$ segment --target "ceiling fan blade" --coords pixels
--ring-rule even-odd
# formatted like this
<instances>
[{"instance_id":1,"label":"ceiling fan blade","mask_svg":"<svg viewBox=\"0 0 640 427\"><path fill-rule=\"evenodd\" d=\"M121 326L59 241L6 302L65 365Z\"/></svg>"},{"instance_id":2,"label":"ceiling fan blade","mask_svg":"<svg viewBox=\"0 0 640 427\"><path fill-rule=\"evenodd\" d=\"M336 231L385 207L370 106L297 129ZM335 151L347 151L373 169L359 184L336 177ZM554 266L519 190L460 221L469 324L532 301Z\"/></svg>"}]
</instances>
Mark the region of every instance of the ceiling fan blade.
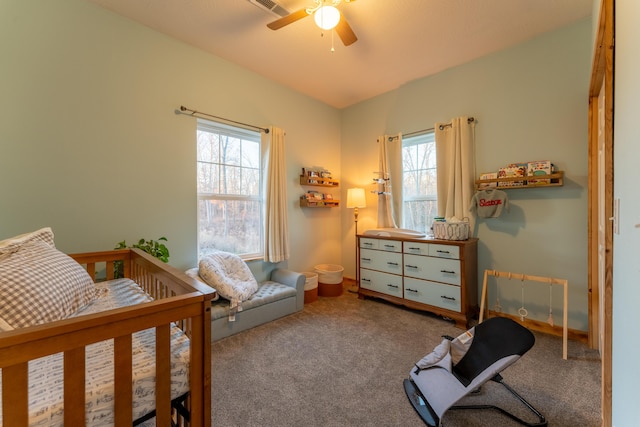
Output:
<instances>
[{"instance_id":1,"label":"ceiling fan blade","mask_svg":"<svg viewBox=\"0 0 640 427\"><path fill-rule=\"evenodd\" d=\"M335 29L338 35L341 39L344 45L348 46L352 44L358 40L355 34L342 13L340 13L341 17L339 22Z\"/></svg>"},{"instance_id":2,"label":"ceiling fan blade","mask_svg":"<svg viewBox=\"0 0 640 427\"><path fill-rule=\"evenodd\" d=\"M309 15L306 8L292 13L268 24L267 23L267 27L273 30L276 30L299 20Z\"/></svg>"}]
</instances>

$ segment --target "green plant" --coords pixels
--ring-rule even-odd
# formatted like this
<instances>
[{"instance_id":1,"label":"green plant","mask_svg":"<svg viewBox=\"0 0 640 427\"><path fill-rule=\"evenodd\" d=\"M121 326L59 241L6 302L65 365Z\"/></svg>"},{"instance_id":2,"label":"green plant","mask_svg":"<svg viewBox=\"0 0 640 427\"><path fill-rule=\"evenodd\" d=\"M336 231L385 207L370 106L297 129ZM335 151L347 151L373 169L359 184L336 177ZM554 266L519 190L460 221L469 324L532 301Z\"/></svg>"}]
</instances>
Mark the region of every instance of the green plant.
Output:
<instances>
[{"instance_id":1,"label":"green plant","mask_svg":"<svg viewBox=\"0 0 640 427\"><path fill-rule=\"evenodd\" d=\"M151 240L140 239L137 243L132 245L131 247L140 249L148 253L166 263L168 262L170 254L168 249L164 243L161 243L167 241L167 237L161 237L156 240L149 239ZM114 272L116 278L123 278L123 265L121 261L116 261L114 264ZM118 243L114 249L124 249L128 248L125 240Z\"/></svg>"},{"instance_id":2,"label":"green plant","mask_svg":"<svg viewBox=\"0 0 640 427\"><path fill-rule=\"evenodd\" d=\"M140 249L148 253L166 263L168 262L170 254L168 249L165 244L161 243L163 241L167 241L166 237L161 237L157 240L151 240L140 239L137 243L132 245L131 247ZM119 242L115 249L123 249L128 247L125 240Z\"/></svg>"}]
</instances>

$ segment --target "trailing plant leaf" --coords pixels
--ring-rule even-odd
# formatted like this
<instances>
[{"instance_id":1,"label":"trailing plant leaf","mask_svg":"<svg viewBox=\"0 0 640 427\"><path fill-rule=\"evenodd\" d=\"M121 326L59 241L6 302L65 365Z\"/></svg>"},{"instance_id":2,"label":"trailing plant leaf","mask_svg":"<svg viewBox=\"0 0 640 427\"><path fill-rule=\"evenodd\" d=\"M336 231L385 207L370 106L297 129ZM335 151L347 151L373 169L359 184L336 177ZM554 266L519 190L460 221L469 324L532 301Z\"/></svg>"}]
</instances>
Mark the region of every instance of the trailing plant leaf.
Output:
<instances>
[{"instance_id":1,"label":"trailing plant leaf","mask_svg":"<svg viewBox=\"0 0 640 427\"><path fill-rule=\"evenodd\" d=\"M164 262L168 262L169 256L169 251L167 247L161 241L167 241L166 237L161 237L157 240L148 240L140 239L137 244L135 244L131 247L140 249L150 254Z\"/></svg>"},{"instance_id":2,"label":"trailing plant leaf","mask_svg":"<svg viewBox=\"0 0 640 427\"><path fill-rule=\"evenodd\" d=\"M166 263L168 262L170 254L168 249L164 243L160 243L168 241L166 237L161 237L156 240L149 240L141 239L130 247L140 249L148 253ZM124 275L122 261L116 261L114 264L114 272L115 278L122 278ZM128 248L125 240L118 243L114 249L124 249Z\"/></svg>"}]
</instances>

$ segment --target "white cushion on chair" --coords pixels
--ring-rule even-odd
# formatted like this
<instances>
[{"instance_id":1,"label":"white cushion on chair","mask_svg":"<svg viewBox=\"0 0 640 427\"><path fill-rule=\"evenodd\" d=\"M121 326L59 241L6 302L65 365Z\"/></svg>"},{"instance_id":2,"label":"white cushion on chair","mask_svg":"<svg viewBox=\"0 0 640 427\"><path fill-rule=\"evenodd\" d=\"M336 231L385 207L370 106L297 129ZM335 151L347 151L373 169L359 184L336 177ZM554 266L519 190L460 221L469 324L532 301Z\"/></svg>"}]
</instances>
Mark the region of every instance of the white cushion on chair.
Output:
<instances>
[{"instance_id":1,"label":"white cushion on chair","mask_svg":"<svg viewBox=\"0 0 640 427\"><path fill-rule=\"evenodd\" d=\"M212 301L217 301L219 298L219 294L215 288L214 288L206 282L203 278L199 276L199 269L196 267L186 270L185 272L189 277L193 278L202 284L209 287L215 291L216 291L214 295L211 300Z\"/></svg>"},{"instance_id":2,"label":"white cushion on chair","mask_svg":"<svg viewBox=\"0 0 640 427\"><path fill-rule=\"evenodd\" d=\"M220 296L229 300L233 303L244 301L251 297L258 289L258 284L250 270L244 261L237 255L225 252L215 252L206 256L200 260L198 274L206 283L215 289Z\"/></svg>"}]
</instances>

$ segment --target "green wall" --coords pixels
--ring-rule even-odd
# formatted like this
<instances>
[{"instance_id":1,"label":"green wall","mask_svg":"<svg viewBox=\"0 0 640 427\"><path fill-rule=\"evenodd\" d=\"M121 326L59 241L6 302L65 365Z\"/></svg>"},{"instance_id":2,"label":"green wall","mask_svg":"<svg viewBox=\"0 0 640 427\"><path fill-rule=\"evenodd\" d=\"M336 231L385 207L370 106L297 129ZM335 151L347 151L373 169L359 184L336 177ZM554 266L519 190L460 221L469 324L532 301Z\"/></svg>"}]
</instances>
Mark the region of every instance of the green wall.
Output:
<instances>
[{"instance_id":1,"label":"green wall","mask_svg":"<svg viewBox=\"0 0 640 427\"><path fill-rule=\"evenodd\" d=\"M0 96L0 197L2 208L0 239L48 225L53 228L59 249L70 252L112 249L118 241L166 236L171 253L170 263L182 269L196 264L195 119L174 112L181 105L226 118L260 126L274 125L286 130L292 257L286 265L297 270L308 270L316 264L340 262L340 212L303 212L297 205L301 190L298 179L301 167L321 164L339 174L340 118L339 111L211 55L84 1L4 0L0 3ZM255 261L250 266L259 273L273 267Z\"/></svg>"},{"instance_id":2,"label":"green wall","mask_svg":"<svg viewBox=\"0 0 640 427\"><path fill-rule=\"evenodd\" d=\"M411 82L395 90L344 110L342 132L342 175L349 178L348 186L365 186L372 189L373 171L377 170L377 135L416 131L433 127L435 122L446 122L455 117L466 115L476 117L476 164L478 173L493 171L509 163L538 160L551 160L559 170L565 171L564 187L509 190L510 211L495 219L478 219L474 235L479 238L479 286L485 269L489 269L569 279L569 327L584 331L588 330L587 277L587 136L588 94L592 40L590 20L585 20L510 48L438 74ZM525 288L525 304L531 318L546 322L549 310L549 286L532 284ZM521 306L521 284L501 280L499 284L501 305L516 310ZM354 271L353 218L351 212L344 212L343 219L345 233L343 261L349 271ZM377 196L369 194L367 208L360 210L359 232L377 226ZM556 287L552 294L555 324L562 324L562 288ZM488 302L492 307L495 302L495 291Z\"/></svg>"},{"instance_id":3,"label":"green wall","mask_svg":"<svg viewBox=\"0 0 640 427\"><path fill-rule=\"evenodd\" d=\"M345 265L345 276L354 277L355 265L353 212L349 209L300 209L298 175L302 166L324 166L342 181L337 197L345 199L347 187L369 185L377 168L376 137L381 134L421 130L463 114L477 117L477 171L489 171L513 161L550 159L566 173L565 187L510 191L512 211L497 220L479 220L475 234L480 238L479 275L486 267L569 279L570 328L587 330L586 190L587 166L587 96L592 38L590 21L581 22L478 60L408 84L344 110L336 110L221 59L84 1L4 0L0 3L0 95L0 198L2 205L0 239L48 225L55 230L57 246L65 252L104 250L125 239L168 237L172 264L181 269L196 265L195 119L174 112L181 105L254 125L282 127L287 135L288 194L292 258L282 265L300 271L312 270L315 264L330 263ZM527 298L532 317L547 320L548 289L540 289ZM368 207L360 210L359 231L375 227L375 201L370 194ZM519 290L501 295L502 303L520 306ZM274 266L253 261L250 267L261 277ZM561 306L561 298L554 294L554 305Z\"/></svg>"}]
</instances>

